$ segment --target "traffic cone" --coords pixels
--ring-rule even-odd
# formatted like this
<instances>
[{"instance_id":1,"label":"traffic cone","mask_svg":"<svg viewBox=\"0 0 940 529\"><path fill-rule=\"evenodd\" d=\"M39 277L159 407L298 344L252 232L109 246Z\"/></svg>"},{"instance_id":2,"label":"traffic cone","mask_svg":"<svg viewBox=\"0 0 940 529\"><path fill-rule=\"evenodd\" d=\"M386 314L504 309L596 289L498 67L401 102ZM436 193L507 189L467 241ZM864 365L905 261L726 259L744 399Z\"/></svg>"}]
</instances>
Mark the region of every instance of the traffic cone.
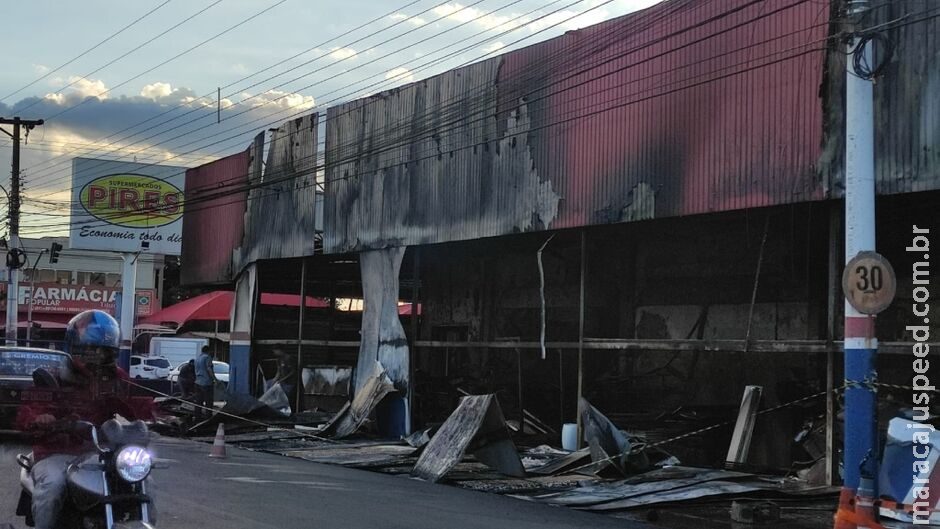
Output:
<instances>
[{"instance_id":1,"label":"traffic cone","mask_svg":"<svg viewBox=\"0 0 940 529\"><path fill-rule=\"evenodd\" d=\"M226 452L224 436L225 435L224 428L224 423L219 423L217 431L209 457L214 458L226 458Z\"/></svg>"}]
</instances>

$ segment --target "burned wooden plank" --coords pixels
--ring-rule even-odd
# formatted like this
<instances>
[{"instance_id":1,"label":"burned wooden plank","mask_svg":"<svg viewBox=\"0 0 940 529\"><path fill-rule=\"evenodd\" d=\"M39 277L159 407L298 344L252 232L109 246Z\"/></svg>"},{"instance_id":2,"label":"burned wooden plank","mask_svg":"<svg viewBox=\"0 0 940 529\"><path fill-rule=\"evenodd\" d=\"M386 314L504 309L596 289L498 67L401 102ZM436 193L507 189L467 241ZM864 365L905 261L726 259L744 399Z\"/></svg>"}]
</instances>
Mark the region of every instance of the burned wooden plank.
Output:
<instances>
[{"instance_id":1,"label":"burned wooden plank","mask_svg":"<svg viewBox=\"0 0 940 529\"><path fill-rule=\"evenodd\" d=\"M746 386L739 411L726 459L726 467L733 468L746 463L760 403L762 391L762 386Z\"/></svg>"},{"instance_id":2,"label":"burned wooden plank","mask_svg":"<svg viewBox=\"0 0 940 529\"><path fill-rule=\"evenodd\" d=\"M468 450L480 461L506 475L517 477L525 477L525 472L515 446L510 437L506 422L494 394L487 395L473 395L462 398L458 407L450 416L437 433L425 447L412 472L414 476L434 482L442 477L462 459Z\"/></svg>"}]
</instances>

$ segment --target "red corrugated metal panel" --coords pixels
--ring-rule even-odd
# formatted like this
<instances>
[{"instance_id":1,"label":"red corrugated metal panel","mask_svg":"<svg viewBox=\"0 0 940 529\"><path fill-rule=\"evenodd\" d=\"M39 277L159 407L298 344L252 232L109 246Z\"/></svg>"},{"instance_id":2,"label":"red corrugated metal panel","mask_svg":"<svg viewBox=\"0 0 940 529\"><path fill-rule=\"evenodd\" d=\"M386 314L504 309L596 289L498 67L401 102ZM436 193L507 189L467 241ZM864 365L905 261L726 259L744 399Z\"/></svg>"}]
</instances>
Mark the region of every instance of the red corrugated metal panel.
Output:
<instances>
[{"instance_id":1,"label":"red corrugated metal panel","mask_svg":"<svg viewBox=\"0 0 940 529\"><path fill-rule=\"evenodd\" d=\"M824 198L824 189L817 169L823 126L818 90L822 79L829 5L803 0L675 0L483 62L328 111L325 251L332 252L440 242L513 233L746 208Z\"/></svg>"},{"instance_id":2,"label":"red corrugated metal panel","mask_svg":"<svg viewBox=\"0 0 940 529\"><path fill-rule=\"evenodd\" d=\"M232 261L233 251L241 242L243 234L243 222L246 206L247 192L205 200L205 195L212 193L218 194L220 188L243 189L248 180L249 153L247 150L186 171L185 202L187 206L182 229L183 237L181 255L181 283L185 285L226 283L232 281Z\"/></svg>"}]
</instances>

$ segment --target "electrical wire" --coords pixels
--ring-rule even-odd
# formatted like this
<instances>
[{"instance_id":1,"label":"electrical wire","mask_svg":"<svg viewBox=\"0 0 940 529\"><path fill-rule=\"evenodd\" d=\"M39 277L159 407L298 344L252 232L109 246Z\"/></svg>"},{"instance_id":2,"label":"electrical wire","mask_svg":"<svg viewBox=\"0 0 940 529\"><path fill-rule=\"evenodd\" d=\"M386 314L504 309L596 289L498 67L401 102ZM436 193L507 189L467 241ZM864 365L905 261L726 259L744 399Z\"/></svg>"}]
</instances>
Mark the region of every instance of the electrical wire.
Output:
<instances>
[{"instance_id":1,"label":"electrical wire","mask_svg":"<svg viewBox=\"0 0 940 529\"><path fill-rule=\"evenodd\" d=\"M482 19L482 18L516 3L520 0L513 0L513 1L496 10L478 15L471 20L466 21L460 24L459 25L437 33L420 41L401 48L370 61L360 64L353 68L342 73L345 74L344 75L369 65L375 63L384 58L400 52L406 49L413 47L418 44L445 34L474 21ZM193 130L190 130L182 134L175 135L175 136L158 143L155 145L160 145L170 141L176 140L180 137L192 134L211 127L215 126L215 123L211 123ZM277 89L297 80L337 64L333 63L323 68L319 68L313 71L294 78L284 83L277 85L269 90ZM243 128L252 123L260 121L272 115L276 115L285 112L285 110L281 110L269 115L267 117L263 116L247 123L239 126L236 128ZM415 28L401 35L391 38L376 45L380 45L391 41L418 30L422 28ZM176 125L176 129L195 122L208 116L203 116L188 121L181 124ZM235 117L247 113L253 109L247 109L232 115L226 116L225 120L229 120ZM157 137L165 133L161 132L149 136L131 144L131 145ZM300 90L311 88L324 82L330 79L324 79L299 89ZM274 103L292 95L288 93L277 97L271 100L270 103ZM477 2L463 7L460 11L474 6L485 0L477 0ZM170 119L145 130L149 130L174 120ZM261 94L248 97L239 102L240 103L260 96ZM443 19L453 15L451 12L450 14L442 16L435 20L435 21ZM575 0L571 5L581 2L585 0ZM341 62L350 58L349 57L347 57L335 62ZM313 59L315 60L329 54L325 54ZM305 110L294 115L297 116L307 111ZM196 142L191 142L183 145L190 145ZM295 67L287 71L292 71L298 67ZM608 3L612 0L607 0L604 4ZM217 133L209 137L211 137L222 133ZM251 85L255 87L258 83ZM205 138L196 141L203 141ZM271 123L268 125L273 125L276 123ZM188 112L185 115L192 112ZM246 89L251 87L243 88Z\"/></svg>"},{"instance_id":2,"label":"electrical wire","mask_svg":"<svg viewBox=\"0 0 940 529\"><path fill-rule=\"evenodd\" d=\"M140 49L155 41L190 21L212 8L221 3L224 0L216 0L215 2L199 10L160 33L112 60L90 72L84 75L78 77L73 81L55 93L55 95L61 95L63 91L83 80L109 66L126 57L134 53ZM43 99L39 99L17 110L22 112L38 104ZM105 94L100 93L97 97Z\"/></svg>"},{"instance_id":3,"label":"electrical wire","mask_svg":"<svg viewBox=\"0 0 940 529\"><path fill-rule=\"evenodd\" d=\"M236 134L238 135L231 136L223 139L223 140L215 142L208 145L210 146L214 145L233 139L237 138L241 138L244 134ZM587 11L579 13L570 16L565 20L558 23L562 23L566 21L576 17L576 16L580 16L587 12ZM554 12L545 15L539 18L544 18L549 16L560 11L568 7L572 4L559 9ZM296 113L291 116L287 116L290 118L299 116L307 112L306 110ZM258 118L246 124L241 125L239 128L242 128L254 122L259 121L264 118ZM191 145L203 140L196 140L196 141L185 144L182 146ZM546 70L538 73L536 77L542 77L545 73ZM523 38L515 42L518 42L527 38L530 38L536 34L533 34ZM609 1L602 4L599 4L591 8L595 9L609 2ZM514 28L502 34L504 34L514 31L520 28ZM541 31L535 33L540 33L547 30L551 28L549 26ZM277 123L278 122L268 123L269 126ZM198 150L191 150L193 151L188 151L188 153L196 152ZM485 55L493 54L492 51ZM473 61L469 61L464 64L468 64ZM459 104L455 106L454 104L455 108L460 106ZM501 35L494 37L498 38ZM459 52L453 52L458 54ZM336 98L337 100L342 98ZM573 3L578 3L577 1ZM463 49L459 51L464 51ZM538 20L540 19L535 19ZM545 61L548 62L550 61Z\"/></svg>"},{"instance_id":4,"label":"electrical wire","mask_svg":"<svg viewBox=\"0 0 940 529\"><path fill-rule=\"evenodd\" d=\"M819 50L809 50L812 51L823 51L821 50L825 48L823 48ZM680 88L682 89L686 89L689 87L683 87L685 88ZM585 116L581 116L578 118L582 118ZM802 55L801 53L800 55ZM740 73L739 71L738 73Z\"/></svg>"},{"instance_id":5,"label":"electrical wire","mask_svg":"<svg viewBox=\"0 0 940 529\"><path fill-rule=\"evenodd\" d=\"M166 0L160 4L110 35L67 61L52 69L44 73L44 74L18 89L0 98L1 102L45 79L93 51L132 27L158 10L170 3L173 0Z\"/></svg>"},{"instance_id":6,"label":"electrical wire","mask_svg":"<svg viewBox=\"0 0 940 529\"><path fill-rule=\"evenodd\" d=\"M423 0L413 0L389 12L384 14L339 35L331 38L303 51L241 78L219 89L227 89L239 83L297 58L305 54L327 45L336 40L353 33L365 27L418 3ZM187 103L179 103L171 108L109 135L93 140L97 142L106 140L166 115L178 109L186 107ZM391 26L370 34L371 36L396 26L400 23L404 23L418 15L406 18ZM215 92L210 92L197 99L203 99L213 96ZM105 146L112 145L121 140L115 140ZM96 151L88 151L85 155L94 153ZM130 135L120 139L126 139L134 135ZM349 47L348 43L340 47ZM51 162L47 160L39 165Z\"/></svg>"}]
</instances>

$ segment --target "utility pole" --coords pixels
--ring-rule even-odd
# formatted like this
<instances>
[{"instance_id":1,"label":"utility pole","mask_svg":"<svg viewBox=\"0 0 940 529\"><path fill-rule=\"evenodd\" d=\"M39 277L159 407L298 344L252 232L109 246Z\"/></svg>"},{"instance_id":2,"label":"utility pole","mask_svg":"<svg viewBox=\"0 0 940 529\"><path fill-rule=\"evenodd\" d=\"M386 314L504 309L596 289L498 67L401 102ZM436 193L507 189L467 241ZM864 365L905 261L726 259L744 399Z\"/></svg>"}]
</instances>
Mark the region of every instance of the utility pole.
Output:
<instances>
[{"instance_id":1,"label":"utility pole","mask_svg":"<svg viewBox=\"0 0 940 529\"><path fill-rule=\"evenodd\" d=\"M28 317L26 333L26 340L28 348L32 346L32 335L33 313L36 268L42 255L46 253L46 249L42 249L35 259L33 264L30 268L30 283L29 298L27 316Z\"/></svg>"},{"instance_id":2,"label":"utility pole","mask_svg":"<svg viewBox=\"0 0 940 529\"><path fill-rule=\"evenodd\" d=\"M858 25L860 18L870 9L869 0L849 0L846 5L850 21L846 78L846 124L845 183L845 258L847 263L861 252L875 252L874 101L873 85L870 72L857 71L855 56L861 54L865 65L873 65L871 39L866 39ZM876 360L878 343L875 334L875 315L862 313L846 301L845 307L844 365L845 369L844 476L840 505L855 499L863 483L865 491L870 488L877 474L878 447L875 385L877 381ZM835 527L854 527L863 525L838 519Z\"/></svg>"},{"instance_id":3,"label":"utility pole","mask_svg":"<svg viewBox=\"0 0 940 529\"><path fill-rule=\"evenodd\" d=\"M19 254L21 254L19 236L20 197L20 148L21 132L25 128L27 137L33 127L43 125L43 120L23 120L19 117L11 118L0 118L0 125L12 125L13 129L12 134L4 129L0 129L13 139L11 186L9 201L10 237L9 250L12 260L8 258L8 279L6 315L6 345L17 345L18 317L19 278Z\"/></svg>"}]
</instances>

